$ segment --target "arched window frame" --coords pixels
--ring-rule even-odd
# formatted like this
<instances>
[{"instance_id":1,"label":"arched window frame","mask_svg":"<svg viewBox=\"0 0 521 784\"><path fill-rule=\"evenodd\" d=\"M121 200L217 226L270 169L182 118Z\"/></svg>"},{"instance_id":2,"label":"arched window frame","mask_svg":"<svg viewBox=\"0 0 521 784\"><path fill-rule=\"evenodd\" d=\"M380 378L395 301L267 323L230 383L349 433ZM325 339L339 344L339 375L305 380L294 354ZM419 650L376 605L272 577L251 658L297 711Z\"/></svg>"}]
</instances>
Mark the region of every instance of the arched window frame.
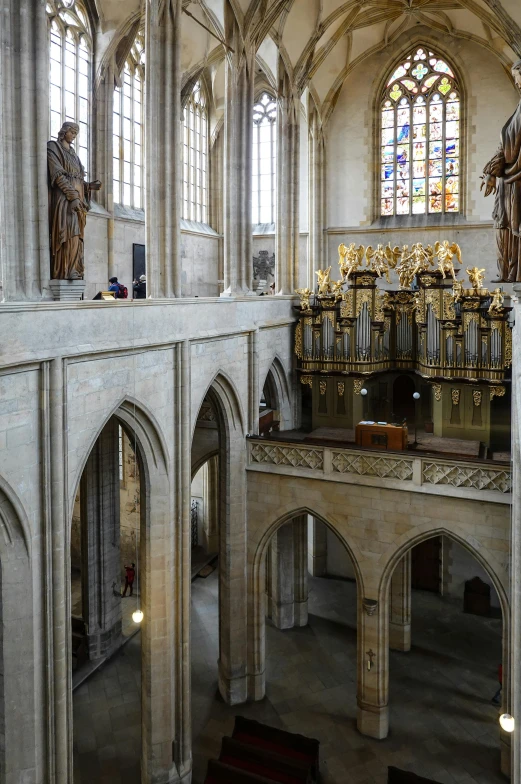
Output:
<instances>
[{"instance_id":1,"label":"arched window frame","mask_svg":"<svg viewBox=\"0 0 521 784\"><path fill-rule=\"evenodd\" d=\"M274 224L276 220L276 170L277 148L277 105L276 98L268 90L264 90L259 95L253 107L252 174L252 221L253 225L262 224ZM269 155L262 155L269 150Z\"/></svg>"},{"instance_id":2,"label":"arched window frame","mask_svg":"<svg viewBox=\"0 0 521 784\"><path fill-rule=\"evenodd\" d=\"M121 76L121 84L115 87L113 101L113 192L114 202L136 209L144 209L144 152L145 138L144 110L145 68L144 35L140 32L136 37L125 63Z\"/></svg>"},{"instance_id":3,"label":"arched window frame","mask_svg":"<svg viewBox=\"0 0 521 784\"><path fill-rule=\"evenodd\" d=\"M464 99L462 82L450 60L433 46L420 42L413 46L389 68L378 98L377 179L377 198L376 213L382 221L388 217L411 220L425 216L429 218L450 214L455 215L463 213L464 151ZM398 118L400 104L405 101L409 104L409 126L407 143L398 150L398 140L403 126ZM396 165L406 146L408 150L408 171L406 178L399 178L399 171L407 167ZM417 98L423 98L425 107L425 122L416 121L421 117L414 112L413 105ZM441 123L430 121L430 106L435 103L441 106ZM405 202L399 203L400 193L404 193L404 181L408 186L408 195L400 198L409 200L406 209ZM386 122L384 111L393 112L393 126ZM425 124L425 136L416 138L416 128L420 129ZM423 64L422 74L411 75L418 64ZM434 138L431 131L436 125L437 137L441 126L441 138ZM425 158L419 158L421 143L424 142ZM456 117L447 116L448 106ZM392 135L391 145L385 131ZM416 57L421 50L425 57ZM443 83L445 90L440 92L439 88ZM384 186L394 184L394 190ZM452 137L456 141L450 149ZM440 146L439 152L431 144ZM422 209L421 197L426 201ZM422 161L424 175L420 174ZM424 191L420 186L424 179ZM389 154L392 145L393 155ZM391 170L393 179L388 175Z\"/></svg>"},{"instance_id":4,"label":"arched window frame","mask_svg":"<svg viewBox=\"0 0 521 784\"><path fill-rule=\"evenodd\" d=\"M49 128L50 138L55 138L63 122L69 120L77 123L81 127L75 147L86 171L90 168L90 156L91 87L93 54L92 37L86 7L80 0L48 0L46 6L49 24L50 78L49 113Z\"/></svg>"},{"instance_id":5,"label":"arched window frame","mask_svg":"<svg viewBox=\"0 0 521 784\"><path fill-rule=\"evenodd\" d=\"M209 117L208 112L208 99L203 80L199 78L193 87L184 106L183 123L183 171L182 194L182 217L186 220L204 223L208 222Z\"/></svg>"}]
</instances>

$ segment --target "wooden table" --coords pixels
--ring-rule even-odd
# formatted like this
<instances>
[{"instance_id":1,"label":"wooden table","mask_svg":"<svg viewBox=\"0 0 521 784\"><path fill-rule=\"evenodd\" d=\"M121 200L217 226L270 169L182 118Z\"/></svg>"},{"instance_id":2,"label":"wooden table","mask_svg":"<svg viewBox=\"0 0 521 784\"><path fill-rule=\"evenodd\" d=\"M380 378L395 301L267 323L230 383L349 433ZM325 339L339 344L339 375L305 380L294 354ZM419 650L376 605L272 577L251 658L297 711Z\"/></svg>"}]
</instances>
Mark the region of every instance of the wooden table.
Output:
<instances>
[{"instance_id":1,"label":"wooden table","mask_svg":"<svg viewBox=\"0 0 521 784\"><path fill-rule=\"evenodd\" d=\"M355 439L357 446L386 450L406 450L408 446L408 431L406 426L397 426L389 424L368 424L360 423L356 425Z\"/></svg>"}]
</instances>

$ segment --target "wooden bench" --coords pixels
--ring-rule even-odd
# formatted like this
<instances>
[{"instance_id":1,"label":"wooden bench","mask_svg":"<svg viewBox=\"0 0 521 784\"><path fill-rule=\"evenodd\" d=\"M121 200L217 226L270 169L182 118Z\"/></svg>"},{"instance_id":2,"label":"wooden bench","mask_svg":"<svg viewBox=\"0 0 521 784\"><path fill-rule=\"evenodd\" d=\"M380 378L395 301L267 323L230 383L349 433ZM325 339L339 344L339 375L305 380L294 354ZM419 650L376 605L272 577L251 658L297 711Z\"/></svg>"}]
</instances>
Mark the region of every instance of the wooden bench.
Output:
<instances>
[{"instance_id":1,"label":"wooden bench","mask_svg":"<svg viewBox=\"0 0 521 784\"><path fill-rule=\"evenodd\" d=\"M312 780L310 767L307 761L300 760L272 751L225 736L222 741L221 753L219 759L223 763L263 776L281 784L310 784Z\"/></svg>"},{"instance_id":2,"label":"wooden bench","mask_svg":"<svg viewBox=\"0 0 521 784\"><path fill-rule=\"evenodd\" d=\"M299 734L292 733L263 724L240 716L236 716L232 738L246 744L255 746L267 752L272 752L290 759L306 763L310 767L312 781L317 782L319 773L319 741Z\"/></svg>"},{"instance_id":3,"label":"wooden bench","mask_svg":"<svg viewBox=\"0 0 521 784\"><path fill-rule=\"evenodd\" d=\"M393 766L388 766L388 784L439 784L439 782L422 777L410 771L404 771Z\"/></svg>"},{"instance_id":4,"label":"wooden bench","mask_svg":"<svg viewBox=\"0 0 521 784\"><path fill-rule=\"evenodd\" d=\"M273 780L244 770L238 769L232 766L216 760L209 760L204 784L273 784Z\"/></svg>"}]
</instances>

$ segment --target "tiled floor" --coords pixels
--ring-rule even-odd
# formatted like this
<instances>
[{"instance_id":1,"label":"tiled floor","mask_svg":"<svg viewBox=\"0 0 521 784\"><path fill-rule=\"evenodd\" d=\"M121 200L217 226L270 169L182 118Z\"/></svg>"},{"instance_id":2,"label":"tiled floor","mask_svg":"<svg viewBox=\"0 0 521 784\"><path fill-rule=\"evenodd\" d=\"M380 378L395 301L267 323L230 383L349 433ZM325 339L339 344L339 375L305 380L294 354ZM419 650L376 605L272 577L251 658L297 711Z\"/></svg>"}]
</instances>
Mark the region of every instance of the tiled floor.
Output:
<instances>
[{"instance_id":1,"label":"tiled floor","mask_svg":"<svg viewBox=\"0 0 521 784\"><path fill-rule=\"evenodd\" d=\"M281 632L267 625L267 695L263 702L230 708L218 697L216 664L218 648L217 575L215 571L209 578L193 582L192 639L192 672L194 752L194 784L202 784L208 757L217 756L222 735L230 732L237 713L321 739L321 766L324 784L384 784L388 763L411 769L445 784L505 784L499 770L498 709L489 702L496 689L496 673L501 651L501 621L465 615L435 595L419 592L413 593L413 650L407 654L390 652L390 734L383 742L362 737L356 730L356 677L355 584L343 581L310 579L309 627ZM139 634L113 660L74 693L75 723L75 784L87 782L139 784Z\"/></svg>"}]
</instances>

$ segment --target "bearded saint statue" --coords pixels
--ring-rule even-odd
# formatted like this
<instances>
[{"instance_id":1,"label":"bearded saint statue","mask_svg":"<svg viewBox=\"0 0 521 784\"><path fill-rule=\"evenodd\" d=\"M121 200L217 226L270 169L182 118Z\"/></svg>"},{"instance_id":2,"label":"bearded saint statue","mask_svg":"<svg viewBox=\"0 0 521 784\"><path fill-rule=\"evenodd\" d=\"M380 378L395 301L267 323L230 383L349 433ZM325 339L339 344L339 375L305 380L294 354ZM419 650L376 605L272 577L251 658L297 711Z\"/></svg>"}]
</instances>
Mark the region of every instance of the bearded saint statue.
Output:
<instances>
[{"instance_id":1,"label":"bearded saint statue","mask_svg":"<svg viewBox=\"0 0 521 784\"><path fill-rule=\"evenodd\" d=\"M495 155L486 165L483 171L483 181L481 187L485 186L485 196L495 193L495 202L492 216L495 223L497 243L499 276L498 282L512 282L521 281L521 100L516 110L502 128L500 145ZM521 59L512 66L512 74L516 85L521 91Z\"/></svg>"},{"instance_id":2,"label":"bearded saint statue","mask_svg":"<svg viewBox=\"0 0 521 784\"><path fill-rule=\"evenodd\" d=\"M90 208L90 192L101 188L101 182L97 180L90 183L84 182L85 171L79 158L71 146L79 132L79 126L72 122L64 122L58 136L57 141L49 141L47 145L50 244L52 265L52 279L69 280L84 279L84 231L87 213Z\"/></svg>"}]
</instances>

